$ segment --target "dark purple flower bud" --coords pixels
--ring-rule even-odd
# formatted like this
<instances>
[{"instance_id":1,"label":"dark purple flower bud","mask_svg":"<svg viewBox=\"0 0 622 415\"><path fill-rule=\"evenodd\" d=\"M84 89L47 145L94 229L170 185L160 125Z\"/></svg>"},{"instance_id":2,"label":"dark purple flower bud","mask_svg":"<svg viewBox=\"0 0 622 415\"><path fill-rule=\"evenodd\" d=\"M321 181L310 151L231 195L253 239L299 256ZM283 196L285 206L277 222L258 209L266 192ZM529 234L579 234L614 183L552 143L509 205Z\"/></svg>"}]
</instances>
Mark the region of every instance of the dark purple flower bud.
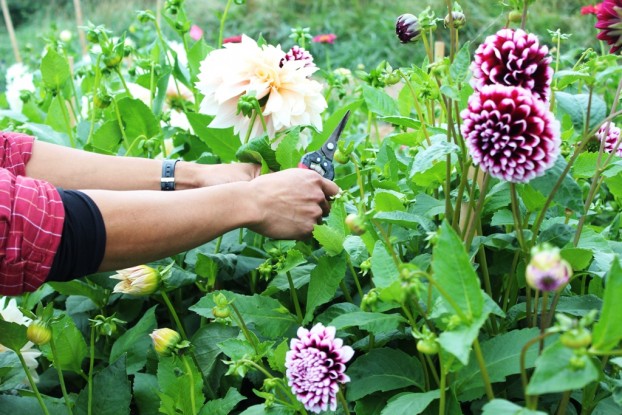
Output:
<instances>
[{"instance_id":1,"label":"dark purple flower bud","mask_svg":"<svg viewBox=\"0 0 622 415\"><path fill-rule=\"evenodd\" d=\"M421 34L421 30L419 22L416 16L409 14L404 14L399 16L396 22L396 34L399 39L402 43L407 43L416 41L420 38Z\"/></svg>"}]
</instances>

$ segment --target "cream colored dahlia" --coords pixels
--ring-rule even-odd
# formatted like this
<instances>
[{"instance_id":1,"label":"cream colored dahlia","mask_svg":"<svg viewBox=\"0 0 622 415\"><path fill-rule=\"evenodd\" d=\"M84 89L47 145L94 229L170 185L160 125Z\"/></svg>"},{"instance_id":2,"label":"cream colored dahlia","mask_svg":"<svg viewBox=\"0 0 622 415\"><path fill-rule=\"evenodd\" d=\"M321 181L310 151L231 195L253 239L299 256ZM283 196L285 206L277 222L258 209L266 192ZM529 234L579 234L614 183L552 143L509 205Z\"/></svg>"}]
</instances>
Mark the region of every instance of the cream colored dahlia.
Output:
<instances>
[{"instance_id":1,"label":"cream colored dahlia","mask_svg":"<svg viewBox=\"0 0 622 415\"><path fill-rule=\"evenodd\" d=\"M196 87L205 96L200 106L200 112L215 116L209 126L213 128L234 128L234 132L244 138L251 128L250 138L258 137L264 133L261 121L257 118L251 127L250 123L251 119L238 112L238 100L246 94L253 93L260 102L269 137L274 137L275 133L293 126L312 126L319 130L322 126L320 114L328 106L321 92L322 84L309 78L318 68L308 60L285 60L286 54L279 46L266 45L260 46L252 39L243 35L240 43L226 43L222 49L212 51L201 64Z\"/></svg>"}]
</instances>

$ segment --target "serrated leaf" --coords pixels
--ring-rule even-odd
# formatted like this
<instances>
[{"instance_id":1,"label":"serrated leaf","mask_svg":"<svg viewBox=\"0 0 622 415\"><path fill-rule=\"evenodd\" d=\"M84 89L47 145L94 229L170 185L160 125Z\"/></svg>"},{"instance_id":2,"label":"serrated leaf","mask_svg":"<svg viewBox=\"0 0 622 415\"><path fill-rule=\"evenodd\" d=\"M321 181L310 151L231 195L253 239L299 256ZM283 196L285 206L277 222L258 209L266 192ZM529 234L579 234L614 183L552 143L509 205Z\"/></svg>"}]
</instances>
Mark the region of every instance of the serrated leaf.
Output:
<instances>
[{"instance_id":1,"label":"serrated leaf","mask_svg":"<svg viewBox=\"0 0 622 415\"><path fill-rule=\"evenodd\" d=\"M594 174L596 170L597 163L598 157L598 152L582 152L577 158L574 163L572 168L573 176L576 178L591 178Z\"/></svg>"},{"instance_id":2,"label":"serrated leaf","mask_svg":"<svg viewBox=\"0 0 622 415\"><path fill-rule=\"evenodd\" d=\"M586 122L588 107L589 106L590 110L589 130L593 129L603 121L607 114L607 106L604 100L599 95L583 94L578 94L574 95L566 92L558 91L555 94L557 106L571 117L575 131L582 133Z\"/></svg>"},{"instance_id":3,"label":"serrated leaf","mask_svg":"<svg viewBox=\"0 0 622 415\"><path fill-rule=\"evenodd\" d=\"M278 145L276 152L276 158L281 170L297 167L303 155L303 151L299 149L300 133L300 129L293 129L286 134Z\"/></svg>"},{"instance_id":4,"label":"serrated leaf","mask_svg":"<svg viewBox=\"0 0 622 415\"><path fill-rule=\"evenodd\" d=\"M143 368L147 360L147 352L152 342L149 335L157 326L155 315L156 305L147 310L145 313L135 325L131 327L116 340L113 345L110 353L109 362L111 363L116 361L124 354L126 354L127 370L128 374L134 374Z\"/></svg>"},{"instance_id":5,"label":"serrated leaf","mask_svg":"<svg viewBox=\"0 0 622 415\"><path fill-rule=\"evenodd\" d=\"M53 357L49 344L42 346L41 349L48 359L52 360L64 370L70 370L76 373L81 373L82 369L82 363L87 355L87 346L82 334L76 326L74 321L68 316L64 315L59 320L52 322L51 326L55 345L57 351L56 358ZM122 365L125 367L125 360Z\"/></svg>"},{"instance_id":6,"label":"serrated leaf","mask_svg":"<svg viewBox=\"0 0 622 415\"><path fill-rule=\"evenodd\" d=\"M53 89L59 89L67 80L71 76L69 63L66 58L58 53L52 48L48 48L46 55L42 59L40 68L43 82L46 87Z\"/></svg>"},{"instance_id":7,"label":"serrated leaf","mask_svg":"<svg viewBox=\"0 0 622 415\"><path fill-rule=\"evenodd\" d=\"M406 321L403 317L397 314L389 314L374 312L362 312L352 312L341 315L332 320L329 325L333 326L338 330L353 327L357 327L375 334L395 330Z\"/></svg>"},{"instance_id":8,"label":"serrated leaf","mask_svg":"<svg viewBox=\"0 0 622 415\"><path fill-rule=\"evenodd\" d=\"M563 259L569 262L571 266L574 271L578 271L583 270L588 267L593 257L592 251L586 249L569 247L567 248L563 248L560 253Z\"/></svg>"},{"instance_id":9,"label":"serrated leaf","mask_svg":"<svg viewBox=\"0 0 622 415\"><path fill-rule=\"evenodd\" d=\"M314 313L317 307L330 301L335 295L340 283L344 279L346 268L346 254L343 253L337 256L323 256L319 258L317 266L312 270L307 294L306 311L303 324L312 321Z\"/></svg>"},{"instance_id":10,"label":"serrated leaf","mask_svg":"<svg viewBox=\"0 0 622 415\"><path fill-rule=\"evenodd\" d=\"M345 240L345 236L337 230L329 226L330 225L315 225L314 228L313 235L314 237L326 251L330 255L334 256L337 255L343 251L343 244Z\"/></svg>"},{"instance_id":11,"label":"serrated leaf","mask_svg":"<svg viewBox=\"0 0 622 415\"><path fill-rule=\"evenodd\" d=\"M473 343L477 337L481 328L490 314L488 309L475 319L467 324L462 324L455 328L443 331L438 338L438 342L443 350L455 356L463 365L467 365L469 362L470 353Z\"/></svg>"},{"instance_id":12,"label":"serrated leaf","mask_svg":"<svg viewBox=\"0 0 622 415\"><path fill-rule=\"evenodd\" d=\"M159 410L166 414L197 414L205 398L202 391L203 385L203 379L190 356L185 356L180 359L175 357L160 357L157 372L157 376L161 402ZM191 392L194 392L194 398L191 399ZM195 406L192 406L193 401Z\"/></svg>"},{"instance_id":13,"label":"serrated leaf","mask_svg":"<svg viewBox=\"0 0 622 415\"><path fill-rule=\"evenodd\" d=\"M402 393L390 399L386 407L382 410L381 415L416 415L422 413L429 405L433 401L440 398L440 390L434 390L432 391L417 393Z\"/></svg>"},{"instance_id":14,"label":"serrated leaf","mask_svg":"<svg viewBox=\"0 0 622 415\"><path fill-rule=\"evenodd\" d=\"M266 163L270 170L275 171L279 171L280 167L277 161L276 152L271 147L268 139L266 135L251 140L247 143L242 145L236 152L236 156L239 161L259 164Z\"/></svg>"},{"instance_id":15,"label":"serrated leaf","mask_svg":"<svg viewBox=\"0 0 622 415\"><path fill-rule=\"evenodd\" d=\"M134 99L127 97L119 100L115 103L118 107L124 127L125 135L129 141L128 145L132 145L136 140L147 139L157 136L162 131L158 121L149 107L139 99ZM138 148L134 144L133 148ZM134 154L132 151L130 154Z\"/></svg>"},{"instance_id":16,"label":"serrated leaf","mask_svg":"<svg viewBox=\"0 0 622 415\"><path fill-rule=\"evenodd\" d=\"M482 415L548 415L544 412L531 410L521 407L509 401L502 399L494 399L484 405Z\"/></svg>"},{"instance_id":17,"label":"serrated leaf","mask_svg":"<svg viewBox=\"0 0 622 415\"><path fill-rule=\"evenodd\" d=\"M469 68L471 63L470 52L470 42L465 42L461 49L455 54L454 59L450 66L450 75L452 79L455 83L459 83L464 81L469 72Z\"/></svg>"},{"instance_id":18,"label":"serrated leaf","mask_svg":"<svg viewBox=\"0 0 622 415\"><path fill-rule=\"evenodd\" d=\"M373 349L356 359L348 368L347 373L351 378L347 395L349 400L355 401L375 392L393 390L405 387L415 386L420 389L424 388L423 372L419 360L398 349L384 348Z\"/></svg>"},{"instance_id":19,"label":"serrated leaf","mask_svg":"<svg viewBox=\"0 0 622 415\"><path fill-rule=\"evenodd\" d=\"M381 116L390 116L399 114L396 102L385 92L379 89L370 86L366 84L362 84L363 97L370 111Z\"/></svg>"},{"instance_id":20,"label":"serrated leaf","mask_svg":"<svg viewBox=\"0 0 622 415\"><path fill-rule=\"evenodd\" d=\"M484 301L478 276L475 272L461 240L450 225L445 220L440 228L436 245L433 251L432 266L437 287L442 287L444 292L451 298L456 313L462 315L471 320L477 319L482 313Z\"/></svg>"},{"instance_id":21,"label":"serrated leaf","mask_svg":"<svg viewBox=\"0 0 622 415\"><path fill-rule=\"evenodd\" d=\"M418 229L420 226L425 232L435 230L435 226L433 221L423 216L411 213L398 211L389 211L387 212L378 212L373 218L378 221L398 225L410 229Z\"/></svg>"},{"instance_id":22,"label":"serrated leaf","mask_svg":"<svg viewBox=\"0 0 622 415\"><path fill-rule=\"evenodd\" d=\"M592 349L603 352L607 352L616 346L622 339L622 325L618 324L619 317L622 313L622 283L622 270L616 256L613 262L605 280L605 287L603 299L603 304L599 320L594 326Z\"/></svg>"},{"instance_id":23,"label":"serrated leaf","mask_svg":"<svg viewBox=\"0 0 622 415\"><path fill-rule=\"evenodd\" d=\"M201 408L199 415L228 415L235 407L238 403L246 399L243 395L238 392L235 388L229 388L229 389L224 397L219 399L215 399L208 402Z\"/></svg>"},{"instance_id":24,"label":"serrated leaf","mask_svg":"<svg viewBox=\"0 0 622 415\"><path fill-rule=\"evenodd\" d=\"M371 260L371 264L372 276L374 283L377 288L382 288L390 286L393 282L397 280L399 275L399 271L393 259L381 241L377 241L374 248Z\"/></svg>"},{"instance_id":25,"label":"serrated leaf","mask_svg":"<svg viewBox=\"0 0 622 415\"><path fill-rule=\"evenodd\" d=\"M580 187L574 179L568 173L561 184L554 196L554 201L566 208L568 208L576 212L583 212L583 207L582 192ZM562 172L565 168L567 164L566 160L560 156L552 167L542 176L532 180L529 184L547 197L552 191Z\"/></svg>"},{"instance_id":26,"label":"serrated leaf","mask_svg":"<svg viewBox=\"0 0 622 415\"><path fill-rule=\"evenodd\" d=\"M125 357L121 356L118 360L95 375L93 379L93 390L100 392L92 394L92 406L98 415L119 415L130 414L131 394L131 386L126 373ZM80 413L87 413L88 400L87 387L81 391L76 402L76 408L80 410Z\"/></svg>"},{"instance_id":27,"label":"serrated leaf","mask_svg":"<svg viewBox=\"0 0 622 415\"><path fill-rule=\"evenodd\" d=\"M5 321L0 318L0 343L7 348L14 351L18 351L28 342L27 335L27 326L22 325L17 323Z\"/></svg>"},{"instance_id":28,"label":"serrated leaf","mask_svg":"<svg viewBox=\"0 0 622 415\"><path fill-rule=\"evenodd\" d=\"M217 362L218 357L223 353L218 346L218 344L230 338L236 337L240 332L239 328L228 326L218 323L212 323L198 329L190 341L194 347L194 352L197 362L202 372L205 376L209 376Z\"/></svg>"}]
</instances>

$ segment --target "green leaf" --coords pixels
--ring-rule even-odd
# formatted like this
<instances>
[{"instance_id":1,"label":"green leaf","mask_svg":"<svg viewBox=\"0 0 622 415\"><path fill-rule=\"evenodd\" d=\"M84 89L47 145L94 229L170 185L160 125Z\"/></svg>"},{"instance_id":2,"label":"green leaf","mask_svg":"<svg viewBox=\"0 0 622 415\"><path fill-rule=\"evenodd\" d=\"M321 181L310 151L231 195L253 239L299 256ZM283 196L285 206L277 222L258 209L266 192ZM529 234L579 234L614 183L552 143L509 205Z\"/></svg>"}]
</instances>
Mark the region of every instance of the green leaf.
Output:
<instances>
[{"instance_id":1,"label":"green leaf","mask_svg":"<svg viewBox=\"0 0 622 415\"><path fill-rule=\"evenodd\" d=\"M25 396L9 395L0 395L0 415L44 415L44 414L38 401L34 395ZM52 400L52 398L46 397L44 395L43 399L49 415L67 415L67 410L65 404L62 400Z\"/></svg>"},{"instance_id":2,"label":"green leaf","mask_svg":"<svg viewBox=\"0 0 622 415\"><path fill-rule=\"evenodd\" d=\"M346 267L346 258L345 253L337 256L323 256L319 258L317 266L312 270L307 294L306 309L303 325L313 320L314 313L317 307L328 302L334 297L338 287L345 275Z\"/></svg>"},{"instance_id":3,"label":"green leaf","mask_svg":"<svg viewBox=\"0 0 622 415\"><path fill-rule=\"evenodd\" d=\"M520 373L520 358L522 347L530 340L539 335L539 331L537 328L514 330L485 341L481 342L481 349L491 383L504 381L508 376ZM475 359L470 359L469 364L459 371L455 380L451 385L461 401L471 401L484 395L485 391L480 368ZM527 369L533 367L535 360L538 356L538 347L533 347L528 350L525 361Z\"/></svg>"},{"instance_id":4,"label":"green leaf","mask_svg":"<svg viewBox=\"0 0 622 415\"><path fill-rule=\"evenodd\" d=\"M52 48L48 48L46 55L42 59L40 68L43 82L46 87L57 90L65 83L70 76L70 67L65 57L59 54Z\"/></svg>"},{"instance_id":5,"label":"green leaf","mask_svg":"<svg viewBox=\"0 0 622 415\"><path fill-rule=\"evenodd\" d=\"M41 347L42 351L51 362L52 360L64 370L70 370L76 373L82 373L82 362L86 357L88 352L86 343L82 334L76 326L72 318L67 315L63 315L59 320L53 322L51 326L53 334L53 338L57 353L56 359L53 358L51 349L49 344ZM125 360L122 365L125 367Z\"/></svg>"},{"instance_id":6,"label":"green leaf","mask_svg":"<svg viewBox=\"0 0 622 415\"><path fill-rule=\"evenodd\" d=\"M436 135L431 138L432 144L422 149L416 154L411 167L410 178L416 183L422 185L431 181L428 173L434 169L436 181L439 177L443 180L445 175L444 168L441 172L442 176L436 177L436 173L440 173L433 167L440 165L445 165L447 155L455 154L459 152L459 148L456 144L447 142L447 137L444 135Z\"/></svg>"},{"instance_id":7,"label":"green leaf","mask_svg":"<svg viewBox=\"0 0 622 415\"><path fill-rule=\"evenodd\" d=\"M279 144L276 150L276 160L280 166L280 170L297 167L304 153L299 147L300 135L300 130L296 128L287 133Z\"/></svg>"},{"instance_id":8,"label":"green leaf","mask_svg":"<svg viewBox=\"0 0 622 415\"><path fill-rule=\"evenodd\" d=\"M374 215L374 220L393 224L410 229L417 229L420 227L427 231L433 231L435 228L434 222L423 216L411 213L398 211L392 211L390 212L380 212Z\"/></svg>"},{"instance_id":9,"label":"green leaf","mask_svg":"<svg viewBox=\"0 0 622 415\"><path fill-rule=\"evenodd\" d=\"M188 355L181 357L160 357L157 373L158 382L160 393L161 403L159 411L168 414L197 414L205 399L202 391L203 385L203 380L194 363ZM192 407L191 392L194 391L194 407Z\"/></svg>"},{"instance_id":10,"label":"green leaf","mask_svg":"<svg viewBox=\"0 0 622 415\"><path fill-rule=\"evenodd\" d=\"M117 120L111 120L106 122L100 127L97 129L93 135L91 144L94 150L98 152L112 155L117 153L123 138L119 125Z\"/></svg>"},{"instance_id":11,"label":"green leaf","mask_svg":"<svg viewBox=\"0 0 622 415\"><path fill-rule=\"evenodd\" d=\"M604 120L607 114L607 106L605 101L600 96L587 94L578 94L574 95L560 91L556 91L555 96L557 105L560 110L568 114L571 118L576 132L583 132L589 107L590 111L589 130L593 129ZM591 105L590 103L591 96Z\"/></svg>"},{"instance_id":12,"label":"green leaf","mask_svg":"<svg viewBox=\"0 0 622 415\"><path fill-rule=\"evenodd\" d=\"M419 360L398 349L384 348L372 349L372 350L356 359L348 368L347 373L351 380L348 386L347 396L349 401L355 401L363 397L378 391L386 391L413 386L422 389L424 384L423 371Z\"/></svg>"},{"instance_id":13,"label":"green leaf","mask_svg":"<svg viewBox=\"0 0 622 415\"><path fill-rule=\"evenodd\" d=\"M582 368L575 368L570 365L570 360L574 355L574 351L564 346L558 340L556 342L545 348L535 364L535 370L529 382L526 392L531 395L540 395L548 393L553 393L579 389L586 385L599 379L600 373L589 356L585 354L584 358L585 366Z\"/></svg>"},{"instance_id":14,"label":"green leaf","mask_svg":"<svg viewBox=\"0 0 622 415\"><path fill-rule=\"evenodd\" d=\"M573 176L576 178L591 178L594 174L596 170L598 157L598 152L582 152L577 158L574 163L572 168Z\"/></svg>"},{"instance_id":15,"label":"green leaf","mask_svg":"<svg viewBox=\"0 0 622 415\"><path fill-rule=\"evenodd\" d=\"M194 347L194 353L198 364L202 372L205 376L209 376L217 362L218 357L223 353L217 345L228 339L235 338L241 331L237 328L218 323L209 323L211 324L199 328L190 341Z\"/></svg>"},{"instance_id":16,"label":"green leaf","mask_svg":"<svg viewBox=\"0 0 622 415\"><path fill-rule=\"evenodd\" d=\"M386 249L384 245L381 241L377 241L374 248L371 260L371 267L374 284L378 288L382 288L390 286L393 282L397 280L399 276L399 271L393 259Z\"/></svg>"},{"instance_id":17,"label":"green leaf","mask_svg":"<svg viewBox=\"0 0 622 415\"><path fill-rule=\"evenodd\" d=\"M314 237L326 251L329 255L334 256L340 254L343 250L343 246L345 239L345 235L327 224L314 225L313 235Z\"/></svg>"},{"instance_id":18,"label":"green leaf","mask_svg":"<svg viewBox=\"0 0 622 415\"><path fill-rule=\"evenodd\" d=\"M576 82L581 81L588 83L593 83L594 77L589 74L588 73L570 70L562 70L554 72L553 79L558 81L556 86L558 90L563 90L569 85Z\"/></svg>"},{"instance_id":19,"label":"green leaf","mask_svg":"<svg viewBox=\"0 0 622 415\"><path fill-rule=\"evenodd\" d=\"M392 192L386 191L378 191L374 196L374 206L376 210L384 212L402 211L406 210L404 204L398 196Z\"/></svg>"},{"instance_id":20,"label":"green leaf","mask_svg":"<svg viewBox=\"0 0 622 415\"><path fill-rule=\"evenodd\" d=\"M603 299L603 304L599 320L594 326L592 348L602 352L607 352L616 346L622 339L622 325L619 324L619 318L622 313L622 283L622 271L617 256L612 263L611 268L605 280L605 287Z\"/></svg>"},{"instance_id":21,"label":"green leaf","mask_svg":"<svg viewBox=\"0 0 622 415\"><path fill-rule=\"evenodd\" d=\"M555 194L553 200L564 207L577 212L583 212L583 207L582 192L580 187L571 175L567 174L562 182L560 187ZM542 176L532 180L530 185L547 197L553 190L553 188L561 175L562 171L566 168L567 164L566 160L560 156L552 167Z\"/></svg>"},{"instance_id":22,"label":"green leaf","mask_svg":"<svg viewBox=\"0 0 622 415\"><path fill-rule=\"evenodd\" d=\"M562 258L569 262L574 271L579 271L584 269L588 267L593 257L592 251L586 249L569 247L561 250L561 254Z\"/></svg>"},{"instance_id":23,"label":"green leaf","mask_svg":"<svg viewBox=\"0 0 622 415\"><path fill-rule=\"evenodd\" d=\"M201 409L198 415L228 415L235 407L238 403L246 399L243 395L242 395L234 388L229 388L224 398L215 399L206 403Z\"/></svg>"},{"instance_id":24,"label":"green leaf","mask_svg":"<svg viewBox=\"0 0 622 415\"><path fill-rule=\"evenodd\" d=\"M540 411L530 410L526 408L521 407L509 401L502 399L494 399L484 405L482 415L546 415L546 413Z\"/></svg>"},{"instance_id":25,"label":"green leaf","mask_svg":"<svg viewBox=\"0 0 622 415\"><path fill-rule=\"evenodd\" d=\"M93 379L93 391L97 391L92 396L92 407L98 415L119 415L130 414L131 394L131 386L126 373L125 357L123 355L121 358L95 375ZM76 406L80 413L87 413L88 399L88 394L86 386L80 393L76 402Z\"/></svg>"},{"instance_id":26,"label":"green leaf","mask_svg":"<svg viewBox=\"0 0 622 415\"><path fill-rule=\"evenodd\" d=\"M339 330L351 327L357 327L375 334L395 330L406 321L400 314L388 314L376 312L367 312L361 311L359 312L352 312L341 315L332 320L329 325L334 327Z\"/></svg>"},{"instance_id":27,"label":"green leaf","mask_svg":"<svg viewBox=\"0 0 622 415\"><path fill-rule=\"evenodd\" d=\"M470 320L474 320L482 314L484 302L479 280L475 272L461 240L450 225L445 220L441 225L437 243L433 251L432 267L434 272L435 288L442 287L443 291L451 300L451 305L458 315L463 315Z\"/></svg>"},{"instance_id":28,"label":"green leaf","mask_svg":"<svg viewBox=\"0 0 622 415\"><path fill-rule=\"evenodd\" d=\"M224 162L230 162L236 160L236 153L241 144L238 136L233 133L233 128L222 129L210 128L208 126L214 117L203 114L188 112L186 115L191 126L198 137Z\"/></svg>"},{"instance_id":29,"label":"green leaf","mask_svg":"<svg viewBox=\"0 0 622 415\"><path fill-rule=\"evenodd\" d=\"M92 300L96 304L103 306L101 302L104 295L104 289L102 286L76 279L71 281L63 282L52 281L47 283L50 286L56 291L61 294L68 296L74 295L87 297Z\"/></svg>"},{"instance_id":30,"label":"green leaf","mask_svg":"<svg viewBox=\"0 0 622 415\"><path fill-rule=\"evenodd\" d=\"M125 134L131 146L136 140L145 140L156 136L162 131L158 121L149 107L139 99L133 99L126 97L116 102L119 110L124 127ZM138 146L134 145L133 148L138 150ZM137 154L132 151L128 154Z\"/></svg>"},{"instance_id":31,"label":"green leaf","mask_svg":"<svg viewBox=\"0 0 622 415\"><path fill-rule=\"evenodd\" d=\"M556 311L580 317L584 316L589 312L593 310L600 310L603 302L600 298L594 295L589 294L587 295L575 296L571 297L565 296L560 296Z\"/></svg>"},{"instance_id":32,"label":"green leaf","mask_svg":"<svg viewBox=\"0 0 622 415\"><path fill-rule=\"evenodd\" d=\"M158 415L159 411L160 401L158 394L158 387L157 378L154 374L140 373L135 373L133 383L133 398L140 414L143 415Z\"/></svg>"},{"instance_id":33,"label":"green leaf","mask_svg":"<svg viewBox=\"0 0 622 415\"><path fill-rule=\"evenodd\" d=\"M330 116L323 124L322 132L313 131L313 135L312 142L307 147L306 151L312 151L317 150L322 146L344 117L347 111L355 112L364 102L361 98L346 105L340 106ZM346 124L345 129L347 129L352 120L350 119L348 123Z\"/></svg>"},{"instance_id":34,"label":"green leaf","mask_svg":"<svg viewBox=\"0 0 622 415\"><path fill-rule=\"evenodd\" d=\"M257 404L259 405L254 405L248 408L238 415L294 415L298 413L292 409L279 405L274 404L269 407L263 404Z\"/></svg>"},{"instance_id":35,"label":"green leaf","mask_svg":"<svg viewBox=\"0 0 622 415\"><path fill-rule=\"evenodd\" d=\"M53 98L48 110L45 122L50 126L56 131L66 134L69 134L71 128L68 123L69 123L69 120L65 118L68 117L66 103L63 97L59 94Z\"/></svg>"},{"instance_id":36,"label":"green leaf","mask_svg":"<svg viewBox=\"0 0 622 415\"><path fill-rule=\"evenodd\" d=\"M202 298L198 303L190 307L191 310L204 317L213 318L212 309L215 305L213 301L213 294L223 293L228 300L234 300L234 303L247 325L252 326L263 336L270 338L276 338L281 336L290 329L290 327L296 324L296 319L284 306L275 299L258 295L248 296L227 291L222 290L211 293Z\"/></svg>"},{"instance_id":37,"label":"green leaf","mask_svg":"<svg viewBox=\"0 0 622 415\"><path fill-rule=\"evenodd\" d=\"M7 348L14 351L18 351L28 342L27 335L27 326L22 325L17 323L10 322L0 319L0 343Z\"/></svg>"},{"instance_id":38,"label":"green leaf","mask_svg":"<svg viewBox=\"0 0 622 415\"><path fill-rule=\"evenodd\" d=\"M390 399L386 407L382 410L381 415L417 415L424 411L429 405L433 401L440 398L440 389L427 392L419 393L402 393Z\"/></svg>"},{"instance_id":39,"label":"green leaf","mask_svg":"<svg viewBox=\"0 0 622 415\"><path fill-rule=\"evenodd\" d=\"M469 362L471 348L473 343L478 336L480 330L488 317L490 310L487 309L486 311L482 313L475 319L467 324L462 324L450 330L446 330L441 333L438 339L438 341L442 349L456 357L463 365L467 365Z\"/></svg>"},{"instance_id":40,"label":"green leaf","mask_svg":"<svg viewBox=\"0 0 622 415\"><path fill-rule=\"evenodd\" d=\"M236 156L239 161L251 163L262 164L264 161L268 166L271 171L278 171L281 169L277 161L276 152L271 148L270 143L266 135L265 135L258 138L251 140L247 143L242 145L236 152Z\"/></svg>"},{"instance_id":41,"label":"green leaf","mask_svg":"<svg viewBox=\"0 0 622 415\"><path fill-rule=\"evenodd\" d=\"M109 362L111 363L119 359L121 355L126 354L127 370L128 374L133 374L141 370L144 366L147 360L147 352L151 344L151 340L149 335L157 326L155 315L156 305L147 310L145 313L135 325L130 328L114 342L110 353Z\"/></svg>"},{"instance_id":42,"label":"green leaf","mask_svg":"<svg viewBox=\"0 0 622 415\"><path fill-rule=\"evenodd\" d=\"M459 83L464 81L469 72L469 68L471 63L470 52L470 42L465 42L461 49L455 54L454 59L450 66L450 76L455 83Z\"/></svg>"},{"instance_id":43,"label":"green leaf","mask_svg":"<svg viewBox=\"0 0 622 415\"><path fill-rule=\"evenodd\" d=\"M366 84L362 84L363 97L370 111L381 116L385 116L398 115L399 113L395 100L382 90L372 87Z\"/></svg>"}]
</instances>

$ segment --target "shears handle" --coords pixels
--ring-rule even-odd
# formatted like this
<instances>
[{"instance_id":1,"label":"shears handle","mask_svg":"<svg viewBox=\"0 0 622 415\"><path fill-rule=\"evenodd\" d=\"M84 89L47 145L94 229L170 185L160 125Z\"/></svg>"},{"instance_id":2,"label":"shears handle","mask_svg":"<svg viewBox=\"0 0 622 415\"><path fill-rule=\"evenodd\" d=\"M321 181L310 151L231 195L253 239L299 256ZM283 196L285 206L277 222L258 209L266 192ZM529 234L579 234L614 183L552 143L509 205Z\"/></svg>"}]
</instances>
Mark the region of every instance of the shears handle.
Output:
<instances>
[{"instance_id":1,"label":"shears handle","mask_svg":"<svg viewBox=\"0 0 622 415\"><path fill-rule=\"evenodd\" d=\"M334 168L332 161L327 158L322 154L316 151L304 155L298 165L299 169L300 168L310 169L315 171L326 179L333 180L335 175Z\"/></svg>"}]
</instances>

